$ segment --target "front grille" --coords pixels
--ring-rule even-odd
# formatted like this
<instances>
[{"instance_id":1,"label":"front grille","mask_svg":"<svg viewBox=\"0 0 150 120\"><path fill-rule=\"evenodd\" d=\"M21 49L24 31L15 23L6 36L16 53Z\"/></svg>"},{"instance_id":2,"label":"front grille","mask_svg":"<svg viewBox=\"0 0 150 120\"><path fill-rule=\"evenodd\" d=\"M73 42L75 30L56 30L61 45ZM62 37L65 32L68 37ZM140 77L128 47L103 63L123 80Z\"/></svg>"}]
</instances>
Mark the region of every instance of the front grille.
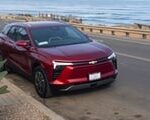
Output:
<instances>
[{"instance_id":1,"label":"front grille","mask_svg":"<svg viewBox=\"0 0 150 120\"><path fill-rule=\"evenodd\" d=\"M54 80L60 75L63 70L65 66L57 66L54 71L53 74L53 80Z\"/></svg>"},{"instance_id":2,"label":"front grille","mask_svg":"<svg viewBox=\"0 0 150 120\"><path fill-rule=\"evenodd\" d=\"M102 63L103 62L108 61L107 57L102 57L104 58L101 58L93 60L93 61L97 61L96 65L98 63ZM83 62L78 62L74 63L75 67L77 65L88 65L90 64L88 63L92 61L82 61Z\"/></svg>"}]
</instances>

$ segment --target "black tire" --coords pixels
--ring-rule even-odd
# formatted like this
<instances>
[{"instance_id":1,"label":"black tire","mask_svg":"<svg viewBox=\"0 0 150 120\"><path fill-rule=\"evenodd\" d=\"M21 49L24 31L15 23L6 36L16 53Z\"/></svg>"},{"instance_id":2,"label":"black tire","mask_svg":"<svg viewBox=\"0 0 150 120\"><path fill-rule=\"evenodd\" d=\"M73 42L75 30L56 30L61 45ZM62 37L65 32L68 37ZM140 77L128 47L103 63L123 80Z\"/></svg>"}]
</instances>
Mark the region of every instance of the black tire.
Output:
<instances>
[{"instance_id":1,"label":"black tire","mask_svg":"<svg viewBox=\"0 0 150 120\"><path fill-rule=\"evenodd\" d=\"M48 82L47 76L44 70L40 67L36 67L34 71L34 82L35 88L39 96L43 98L48 98L53 96L52 88L50 86Z\"/></svg>"},{"instance_id":2,"label":"black tire","mask_svg":"<svg viewBox=\"0 0 150 120\"><path fill-rule=\"evenodd\" d=\"M0 72L4 71L5 69L4 64L3 67L0 68ZM3 61L4 59L2 55L0 53L0 61Z\"/></svg>"},{"instance_id":3,"label":"black tire","mask_svg":"<svg viewBox=\"0 0 150 120\"><path fill-rule=\"evenodd\" d=\"M7 71L8 73L12 73L13 71L13 69L8 66L7 61L6 62L3 66L4 67L0 68L0 71ZM5 59L0 53L0 61L6 60Z\"/></svg>"}]
</instances>

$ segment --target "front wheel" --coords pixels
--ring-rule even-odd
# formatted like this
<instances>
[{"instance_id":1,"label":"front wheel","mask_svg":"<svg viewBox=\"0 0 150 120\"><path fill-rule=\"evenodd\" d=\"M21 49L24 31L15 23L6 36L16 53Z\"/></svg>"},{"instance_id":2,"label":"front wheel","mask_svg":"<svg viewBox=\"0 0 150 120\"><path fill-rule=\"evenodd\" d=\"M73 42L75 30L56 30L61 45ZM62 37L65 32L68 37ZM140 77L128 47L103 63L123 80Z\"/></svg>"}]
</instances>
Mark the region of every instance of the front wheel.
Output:
<instances>
[{"instance_id":1,"label":"front wheel","mask_svg":"<svg viewBox=\"0 0 150 120\"><path fill-rule=\"evenodd\" d=\"M37 67L34 71L34 82L36 90L39 96L43 98L47 98L53 96L51 87L50 86L48 82L47 76L45 72L41 67Z\"/></svg>"}]
</instances>

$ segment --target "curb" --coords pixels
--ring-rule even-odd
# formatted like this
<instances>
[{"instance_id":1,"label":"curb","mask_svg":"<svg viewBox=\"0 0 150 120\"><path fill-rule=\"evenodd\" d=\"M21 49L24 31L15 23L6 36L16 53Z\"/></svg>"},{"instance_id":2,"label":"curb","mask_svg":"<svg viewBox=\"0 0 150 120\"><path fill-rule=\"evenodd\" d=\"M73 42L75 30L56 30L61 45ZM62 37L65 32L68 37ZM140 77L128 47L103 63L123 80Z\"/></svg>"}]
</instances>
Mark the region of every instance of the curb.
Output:
<instances>
[{"instance_id":1,"label":"curb","mask_svg":"<svg viewBox=\"0 0 150 120\"><path fill-rule=\"evenodd\" d=\"M37 108L37 109L45 115L51 120L66 120L64 118L53 111L47 107L45 106L41 103L32 97L28 95L18 87L5 78L4 77L3 82L4 84L8 85L8 87L11 91L11 89L15 89L15 92L21 96L25 100L30 104Z\"/></svg>"}]
</instances>

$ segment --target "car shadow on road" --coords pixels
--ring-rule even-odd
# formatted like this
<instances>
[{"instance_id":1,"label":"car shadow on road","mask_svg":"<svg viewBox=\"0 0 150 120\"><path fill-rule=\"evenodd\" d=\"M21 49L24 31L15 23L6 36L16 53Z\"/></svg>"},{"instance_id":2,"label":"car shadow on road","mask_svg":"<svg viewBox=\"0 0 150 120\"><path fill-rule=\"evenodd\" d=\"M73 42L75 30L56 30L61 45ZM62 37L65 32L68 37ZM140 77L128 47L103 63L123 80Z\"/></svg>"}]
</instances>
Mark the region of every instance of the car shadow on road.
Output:
<instances>
[{"instance_id":1,"label":"car shadow on road","mask_svg":"<svg viewBox=\"0 0 150 120\"><path fill-rule=\"evenodd\" d=\"M37 99L38 96L35 90L34 85L32 80L31 80L27 77L21 74L15 73L11 73L7 75L6 78L8 79L14 84L20 88L25 92L33 97L36 97ZM115 81L114 83L106 85L104 85L93 87L88 88L84 89L82 89L71 91L64 91L66 92L58 91L59 90L54 91L55 93L53 97L58 97L71 96L83 94L88 94L93 93L99 91L109 91L115 87L115 83L114 85Z\"/></svg>"},{"instance_id":2,"label":"car shadow on road","mask_svg":"<svg viewBox=\"0 0 150 120\"><path fill-rule=\"evenodd\" d=\"M82 89L71 91L64 91L66 92L62 91L64 92L60 91L62 92L58 91L57 91L54 97L58 97L69 96L79 95L84 94L88 94L93 93L99 91L110 91L114 86L115 88L115 84L113 82L112 84L97 86L98 87L93 87Z\"/></svg>"}]
</instances>

